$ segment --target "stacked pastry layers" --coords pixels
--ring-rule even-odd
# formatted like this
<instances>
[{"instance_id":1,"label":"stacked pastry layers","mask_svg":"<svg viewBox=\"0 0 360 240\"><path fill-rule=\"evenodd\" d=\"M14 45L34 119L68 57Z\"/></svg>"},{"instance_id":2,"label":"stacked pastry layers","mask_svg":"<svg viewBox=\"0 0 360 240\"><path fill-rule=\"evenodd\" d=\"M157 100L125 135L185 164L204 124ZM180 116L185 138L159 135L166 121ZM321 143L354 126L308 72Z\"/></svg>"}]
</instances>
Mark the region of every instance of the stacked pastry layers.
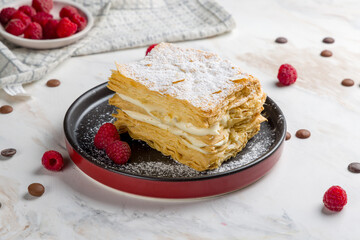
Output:
<instances>
[{"instance_id":1,"label":"stacked pastry layers","mask_svg":"<svg viewBox=\"0 0 360 240\"><path fill-rule=\"evenodd\" d=\"M116 93L108 102L118 108L115 125L124 131L128 131L132 138L145 141L153 148L174 159L199 171L216 168L243 149L249 139L255 135L260 129L260 123L266 120L261 114L266 96L263 92L259 81L252 76L242 72L238 67L214 54L207 52L191 49L184 49L168 43L160 43L145 58L137 62L128 64L117 64L117 70L113 71L107 86Z\"/></svg>"}]
</instances>

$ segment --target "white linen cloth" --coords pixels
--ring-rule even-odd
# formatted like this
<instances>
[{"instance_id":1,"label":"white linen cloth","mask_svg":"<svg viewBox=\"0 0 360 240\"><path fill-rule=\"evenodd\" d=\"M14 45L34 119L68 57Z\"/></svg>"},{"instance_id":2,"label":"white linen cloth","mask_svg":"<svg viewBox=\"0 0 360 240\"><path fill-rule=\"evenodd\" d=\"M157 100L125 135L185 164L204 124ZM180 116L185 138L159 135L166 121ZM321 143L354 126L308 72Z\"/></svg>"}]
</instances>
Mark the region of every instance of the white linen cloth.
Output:
<instances>
[{"instance_id":1,"label":"white linen cloth","mask_svg":"<svg viewBox=\"0 0 360 240\"><path fill-rule=\"evenodd\" d=\"M144 46L160 42L172 42L204 38L221 34L235 28L235 23L231 15L213 0L73 0L86 7L95 16L95 24L93 28L85 38L71 45L62 48L45 50L36 50L19 47L12 44L0 37L0 85L9 95L20 95L25 93L21 84L32 82L40 79L62 62L73 56L85 55L128 48ZM12 0L0 0L0 6L14 1Z\"/></svg>"}]
</instances>

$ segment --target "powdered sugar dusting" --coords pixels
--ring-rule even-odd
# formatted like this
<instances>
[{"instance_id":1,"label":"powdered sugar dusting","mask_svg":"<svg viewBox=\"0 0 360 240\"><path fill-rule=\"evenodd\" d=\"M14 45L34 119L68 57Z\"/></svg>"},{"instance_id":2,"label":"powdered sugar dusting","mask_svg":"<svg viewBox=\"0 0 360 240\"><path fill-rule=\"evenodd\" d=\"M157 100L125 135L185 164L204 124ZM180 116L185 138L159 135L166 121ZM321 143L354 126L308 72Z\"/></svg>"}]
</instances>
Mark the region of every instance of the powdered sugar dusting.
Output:
<instances>
[{"instance_id":1,"label":"powdered sugar dusting","mask_svg":"<svg viewBox=\"0 0 360 240\"><path fill-rule=\"evenodd\" d=\"M218 55L211 53L193 49L184 49L168 43L160 43L143 59L137 62L126 64L118 64L118 69L125 77L133 79L142 84L151 90L183 100L187 101L194 106L206 111L215 107L223 101L229 94L242 88L241 84L231 81L246 78L250 75L242 72L239 68L229 61L221 59Z\"/></svg>"},{"instance_id":2,"label":"powdered sugar dusting","mask_svg":"<svg viewBox=\"0 0 360 240\"><path fill-rule=\"evenodd\" d=\"M277 132L276 127L269 116L269 122L262 123L260 132L251 139L243 150L235 157L222 164L218 169L201 172L199 172L185 165L179 163L169 157L163 155L159 152L151 148L144 142L132 139L126 134L121 135L122 140L128 142L132 151L132 155L128 163L121 165L116 164L107 157L104 151L96 149L93 143L94 136L99 128L103 123L110 122L114 120L111 114L115 111L115 107L107 104L107 100L92 109L83 116L76 129L76 134L77 142L80 147L80 153L92 162L104 168L121 173L161 179L162 178L175 179L180 178L182 179L215 175L229 172L251 163L268 152L274 146ZM265 105L265 111L269 108L273 108L273 105Z\"/></svg>"}]
</instances>

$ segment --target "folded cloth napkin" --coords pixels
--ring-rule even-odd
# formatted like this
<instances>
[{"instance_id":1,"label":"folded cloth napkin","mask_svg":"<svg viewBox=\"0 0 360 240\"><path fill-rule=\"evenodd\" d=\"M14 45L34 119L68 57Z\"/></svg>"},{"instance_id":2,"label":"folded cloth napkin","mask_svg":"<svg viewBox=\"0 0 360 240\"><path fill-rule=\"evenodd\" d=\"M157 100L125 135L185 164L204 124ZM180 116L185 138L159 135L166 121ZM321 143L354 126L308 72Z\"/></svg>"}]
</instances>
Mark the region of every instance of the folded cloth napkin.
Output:
<instances>
[{"instance_id":1,"label":"folded cloth napkin","mask_svg":"<svg viewBox=\"0 0 360 240\"><path fill-rule=\"evenodd\" d=\"M44 50L36 50L17 47L0 37L0 85L9 95L20 95L24 93L22 84L38 80L42 78L59 64L72 56L86 55L115 50L145 46L162 41L171 42L204 38L220 34L229 31L235 27L235 23L231 15L213 0L73 0L86 7L95 17L95 25L86 37L79 41L63 48ZM0 0L1 6L14 0Z\"/></svg>"}]
</instances>

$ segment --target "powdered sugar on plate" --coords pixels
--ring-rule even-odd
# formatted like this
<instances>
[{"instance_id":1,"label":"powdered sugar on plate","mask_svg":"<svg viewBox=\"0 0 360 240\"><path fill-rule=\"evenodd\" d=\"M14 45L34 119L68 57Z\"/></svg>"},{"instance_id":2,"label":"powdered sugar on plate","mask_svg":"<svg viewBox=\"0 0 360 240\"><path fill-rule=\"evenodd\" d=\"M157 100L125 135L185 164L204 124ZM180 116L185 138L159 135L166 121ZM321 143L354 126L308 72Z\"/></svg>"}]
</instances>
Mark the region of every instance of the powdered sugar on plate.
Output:
<instances>
[{"instance_id":1,"label":"powdered sugar on plate","mask_svg":"<svg viewBox=\"0 0 360 240\"><path fill-rule=\"evenodd\" d=\"M272 104L264 104L265 109L263 113L267 115L269 121L262 123L260 132L256 135L248 142L246 147L235 157L222 164L222 166L214 170L199 172L175 161L169 157L163 155L159 152L151 148L144 142L132 139L126 134L121 135L122 140L128 142L132 150L132 154L129 162L123 165L116 164L107 157L104 151L96 149L93 143L94 136L99 128L103 123L115 121L111 115L115 111L115 107L108 105L106 99L98 105L95 106L83 115L76 128L76 139L80 149L80 154L93 163L106 169L123 174L145 177L162 180L166 179L173 180L179 179L184 180L226 174L239 169L258 160L274 148L279 134L278 124L284 124L278 122L280 118L273 119L275 114L270 114L273 108Z\"/></svg>"}]
</instances>

